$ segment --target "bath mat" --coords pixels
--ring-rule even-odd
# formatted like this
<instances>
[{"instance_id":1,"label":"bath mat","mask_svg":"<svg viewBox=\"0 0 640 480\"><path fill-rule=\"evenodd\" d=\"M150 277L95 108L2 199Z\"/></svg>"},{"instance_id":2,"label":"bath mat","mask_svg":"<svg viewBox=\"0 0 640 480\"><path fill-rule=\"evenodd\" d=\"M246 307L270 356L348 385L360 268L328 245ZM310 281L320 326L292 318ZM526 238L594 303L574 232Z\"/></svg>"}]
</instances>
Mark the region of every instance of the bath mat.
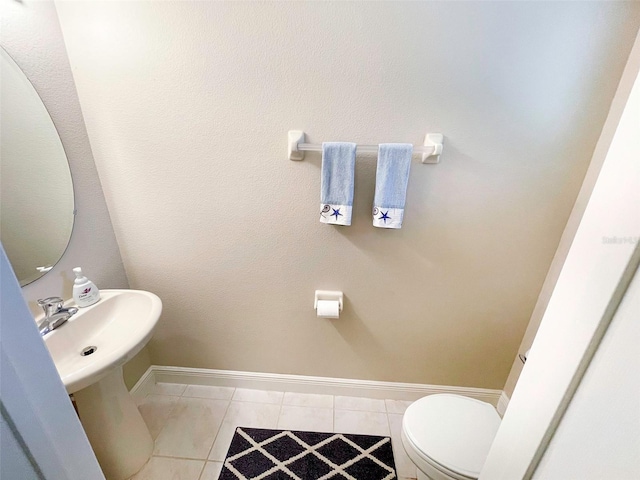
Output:
<instances>
[{"instance_id":1,"label":"bath mat","mask_svg":"<svg viewBox=\"0 0 640 480\"><path fill-rule=\"evenodd\" d=\"M390 438L377 436L263 429L238 427L235 432L220 475L218 480L326 480L388 480L397 479Z\"/></svg>"}]
</instances>

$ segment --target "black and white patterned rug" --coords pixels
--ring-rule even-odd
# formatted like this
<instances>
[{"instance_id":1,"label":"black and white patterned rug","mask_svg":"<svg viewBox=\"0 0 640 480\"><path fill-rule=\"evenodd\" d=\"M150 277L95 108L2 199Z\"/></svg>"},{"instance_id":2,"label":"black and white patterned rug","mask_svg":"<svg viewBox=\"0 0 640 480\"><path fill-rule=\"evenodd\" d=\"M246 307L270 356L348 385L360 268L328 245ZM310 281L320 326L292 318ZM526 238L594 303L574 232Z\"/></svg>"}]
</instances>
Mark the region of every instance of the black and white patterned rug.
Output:
<instances>
[{"instance_id":1,"label":"black and white patterned rug","mask_svg":"<svg viewBox=\"0 0 640 480\"><path fill-rule=\"evenodd\" d=\"M292 480L388 480L397 479L390 437L376 436L261 429L238 427L235 433L218 480Z\"/></svg>"}]
</instances>

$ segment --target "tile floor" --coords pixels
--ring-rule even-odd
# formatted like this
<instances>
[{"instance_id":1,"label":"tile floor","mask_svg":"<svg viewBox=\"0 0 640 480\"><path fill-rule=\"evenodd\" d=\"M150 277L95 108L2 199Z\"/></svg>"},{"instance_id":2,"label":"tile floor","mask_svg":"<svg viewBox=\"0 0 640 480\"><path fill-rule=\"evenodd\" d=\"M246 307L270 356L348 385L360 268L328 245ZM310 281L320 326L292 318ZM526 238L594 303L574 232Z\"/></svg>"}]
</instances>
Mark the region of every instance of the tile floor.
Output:
<instances>
[{"instance_id":1,"label":"tile floor","mask_svg":"<svg viewBox=\"0 0 640 480\"><path fill-rule=\"evenodd\" d=\"M236 388L158 383L147 396L135 399L155 441L155 447L152 458L132 480L216 480L236 426L391 436L397 472L400 479L416 479L416 469L407 457L402 447L400 437L402 415L410 402L353 397L267 391Z\"/></svg>"}]
</instances>

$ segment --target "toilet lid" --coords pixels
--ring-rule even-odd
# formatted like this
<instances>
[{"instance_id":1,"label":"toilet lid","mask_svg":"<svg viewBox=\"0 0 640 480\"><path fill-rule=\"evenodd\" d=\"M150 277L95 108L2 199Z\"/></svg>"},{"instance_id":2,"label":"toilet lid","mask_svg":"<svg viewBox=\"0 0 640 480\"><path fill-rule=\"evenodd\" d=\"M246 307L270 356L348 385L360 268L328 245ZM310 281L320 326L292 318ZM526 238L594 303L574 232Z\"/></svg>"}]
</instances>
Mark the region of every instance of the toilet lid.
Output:
<instances>
[{"instance_id":1,"label":"toilet lid","mask_svg":"<svg viewBox=\"0 0 640 480\"><path fill-rule=\"evenodd\" d=\"M478 478L500 424L500 418L493 406L481 401L462 396L445 394L438 394L425 397L411 404L404 414L403 427L405 434L422 453L434 462L454 472L473 478Z\"/></svg>"}]
</instances>

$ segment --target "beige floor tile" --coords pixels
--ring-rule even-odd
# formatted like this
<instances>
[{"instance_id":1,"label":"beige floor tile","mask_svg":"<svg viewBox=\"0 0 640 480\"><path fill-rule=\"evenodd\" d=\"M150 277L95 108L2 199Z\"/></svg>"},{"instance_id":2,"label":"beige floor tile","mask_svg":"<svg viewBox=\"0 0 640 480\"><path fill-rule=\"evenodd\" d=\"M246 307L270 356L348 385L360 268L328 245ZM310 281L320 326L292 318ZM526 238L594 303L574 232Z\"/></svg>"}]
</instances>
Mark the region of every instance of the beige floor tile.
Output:
<instances>
[{"instance_id":1,"label":"beige floor tile","mask_svg":"<svg viewBox=\"0 0 640 480\"><path fill-rule=\"evenodd\" d=\"M159 455L200 459L206 459L226 412L229 402L222 400L181 397L170 415L155 442L154 455Z\"/></svg>"},{"instance_id":2,"label":"beige floor tile","mask_svg":"<svg viewBox=\"0 0 640 480\"><path fill-rule=\"evenodd\" d=\"M390 428L395 462L396 462L396 469L399 477L412 478L416 478L417 468L411 461L404 450L401 439L402 418L403 416L399 414L388 414Z\"/></svg>"},{"instance_id":3,"label":"beige floor tile","mask_svg":"<svg viewBox=\"0 0 640 480\"><path fill-rule=\"evenodd\" d=\"M231 400L236 388L230 387L208 386L200 385L188 385L181 396L186 397L210 398L214 399Z\"/></svg>"},{"instance_id":4,"label":"beige floor tile","mask_svg":"<svg viewBox=\"0 0 640 480\"><path fill-rule=\"evenodd\" d=\"M158 382L151 389L149 393L151 394L166 395L171 395L180 396L185 390L187 385L183 384L167 383Z\"/></svg>"},{"instance_id":5,"label":"beige floor tile","mask_svg":"<svg viewBox=\"0 0 640 480\"><path fill-rule=\"evenodd\" d=\"M223 463L221 462L207 462L204 470L199 480L217 480L222 469Z\"/></svg>"},{"instance_id":6,"label":"beige floor tile","mask_svg":"<svg viewBox=\"0 0 640 480\"><path fill-rule=\"evenodd\" d=\"M204 461L173 458L156 457L152 457L142 469L129 480L198 480L201 472L204 465Z\"/></svg>"},{"instance_id":7,"label":"beige floor tile","mask_svg":"<svg viewBox=\"0 0 640 480\"><path fill-rule=\"evenodd\" d=\"M281 404L285 392L260 390L237 388L236 389L232 399L234 401L253 402L258 403Z\"/></svg>"},{"instance_id":8,"label":"beige floor tile","mask_svg":"<svg viewBox=\"0 0 640 480\"><path fill-rule=\"evenodd\" d=\"M386 412L385 404L384 400L378 399L344 396L335 396L334 401L334 408L342 410L350 410L374 412Z\"/></svg>"},{"instance_id":9,"label":"beige floor tile","mask_svg":"<svg viewBox=\"0 0 640 480\"><path fill-rule=\"evenodd\" d=\"M410 401L394 400L386 399L385 404L387 413L396 414L404 414L404 413L410 404L414 403Z\"/></svg>"},{"instance_id":10,"label":"beige floor tile","mask_svg":"<svg viewBox=\"0 0 640 480\"><path fill-rule=\"evenodd\" d=\"M163 395L159 395L149 394L138 404L138 408L154 440L158 435L172 412L180 397Z\"/></svg>"},{"instance_id":11,"label":"beige floor tile","mask_svg":"<svg viewBox=\"0 0 640 480\"><path fill-rule=\"evenodd\" d=\"M327 408L304 407L288 405L283 405L280 414L277 426L280 429L323 432L333 432L333 409Z\"/></svg>"},{"instance_id":12,"label":"beige floor tile","mask_svg":"<svg viewBox=\"0 0 640 480\"><path fill-rule=\"evenodd\" d=\"M283 405L301 406L305 407L328 408L333 408L333 395L305 394L289 392L284 392Z\"/></svg>"},{"instance_id":13,"label":"beige floor tile","mask_svg":"<svg viewBox=\"0 0 640 480\"><path fill-rule=\"evenodd\" d=\"M345 410L334 410L334 432L341 433L364 434L373 435L390 436L389 426L386 413L353 411Z\"/></svg>"},{"instance_id":14,"label":"beige floor tile","mask_svg":"<svg viewBox=\"0 0 640 480\"><path fill-rule=\"evenodd\" d=\"M278 405L263 403L239 402L232 401L230 404L219 431L209 457L209 460L216 461L223 461L225 457L235 430L238 426L260 428L276 428L281 407Z\"/></svg>"}]
</instances>

